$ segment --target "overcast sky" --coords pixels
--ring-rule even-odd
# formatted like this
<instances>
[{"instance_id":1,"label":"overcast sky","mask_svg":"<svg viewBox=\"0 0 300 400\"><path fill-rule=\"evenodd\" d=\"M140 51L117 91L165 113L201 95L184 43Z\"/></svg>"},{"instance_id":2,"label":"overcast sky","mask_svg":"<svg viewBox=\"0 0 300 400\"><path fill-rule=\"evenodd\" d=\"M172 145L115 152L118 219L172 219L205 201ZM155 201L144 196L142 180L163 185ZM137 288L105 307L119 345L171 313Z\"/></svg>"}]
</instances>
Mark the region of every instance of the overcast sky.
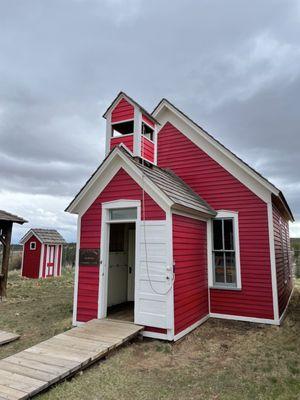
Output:
<instances>
[{"instance_id":1,"label":"overcast sky","mask_svg":"<svg viewBox=\"0 0 300 400\"><path fill-rule=\"evenodd\" d=\"M193 0L152 1L132 0L1 0L0 5L0 208L16 213L29 220L30 224L14 228L14 242L30 227L55 227L69 240L75 240L76 218L64 212L65 207L104 157L105 122L101 116L119 91L123 90L151 111L162 97L166 97L227 146L269 179L283 191L298 221L300 214L300 6L298 0ZM300 223L296 222L291 227L291 236L300 236Z\"/></svg>"}]
</instances>

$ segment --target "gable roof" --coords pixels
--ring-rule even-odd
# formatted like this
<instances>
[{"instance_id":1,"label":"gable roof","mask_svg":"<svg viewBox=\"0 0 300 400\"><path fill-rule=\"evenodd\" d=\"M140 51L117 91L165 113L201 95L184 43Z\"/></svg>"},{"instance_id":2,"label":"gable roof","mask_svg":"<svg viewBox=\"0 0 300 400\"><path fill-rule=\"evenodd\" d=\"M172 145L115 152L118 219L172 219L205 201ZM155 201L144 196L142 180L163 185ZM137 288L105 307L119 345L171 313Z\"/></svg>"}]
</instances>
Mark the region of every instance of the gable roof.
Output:
<instances>
[{"instance_id":1,"label":"gable roof","mask_svg":"<svg viewBox=\"0 0 300 400\"><path fill-rule=\"evenodd\" d=\"M232 161L241 168L253 178L270 191L271 193L279 198L291 221L294 221L294 217L284 196L282 192L278 188L262 175L249 165L210 134L178 108L165 98L163 98L158 104L155 108L152 113L156 118L160 111L165 107L174 113L195 129L195 131L203 137L224 154Z\"/></svg>"},{"instance_id":2,"label":"gable roof","mask_svg":"<svg viewBox=\"0 0 300 400\"><path fill-rule=\"evenodd\" d=\"M77 202L82 200L82 199L89 190L93 183L103 172L109 163L115 156L120 155L124 157L131 166L133 168L146 178L150 184L156 188L163 196L169 200L170 205L174 208L188 211L189 210L199 214L200 213L208 217L217 215L215 211L199 196L185 183L178 177L169 171L153 165L153 164L142 161L139 157L133 157L127 149L123 145L119 145L112 150L108 155L68 206L65 211L73 212Z\"/></svg>"},{"instance_id":3,"label":"gable roof","mask_svg":"<svg viewBox=\"0 0 300 400\"><path fill-rule=\"evenodd\" d=\"M154 117L151 113L150 113L138 103L125 93L126 92L120 91L119 93L107 109L103 115L104 118L107 118L107 116L114 108L123 97L125 99L134 106L138 107L143 114L147 116L150 120L159 125L159 123Z\"/></svg>"},{"instance_id":4,"label":"gable roof","mask_svg":"<svg viewBox=\"0 0 300 400\"><path fill-rule=\"evenodd\" d=\"M23 224L27 222L26 220L18 216L7 212L3 210L0 210L0 221L6 221L21 224Z\"/></svg>"},{"instance_id":5,"label":"gable roof","mask_svg":"<svg viewBox=\"0 0 300 400\"><path fill-rule=\"evenodd\" d=\"M139 157L132 157L128 151L124 147L120 147L120 149L142 172L161 190L173 201L174 205L196 210L197 211L214 216L218 213L211 207L181 179L179 177L169 170L158 167L150 163L145 162Z\"/></svg>"},{"instance_id":6,"label":"gable roof","mask_svg":"<svg viewBox=\"0 0 300 400\"><path fill-rule=\"evenodd\" d=\"M48 244L66 244L66 242L59 232L57 230L51 229L46 229L36 228L34 229L30 229L23 237L20 241L21 244L23 244L33 235L34 235L39 239L41 243Z\"/></svg>"}]
</instances>

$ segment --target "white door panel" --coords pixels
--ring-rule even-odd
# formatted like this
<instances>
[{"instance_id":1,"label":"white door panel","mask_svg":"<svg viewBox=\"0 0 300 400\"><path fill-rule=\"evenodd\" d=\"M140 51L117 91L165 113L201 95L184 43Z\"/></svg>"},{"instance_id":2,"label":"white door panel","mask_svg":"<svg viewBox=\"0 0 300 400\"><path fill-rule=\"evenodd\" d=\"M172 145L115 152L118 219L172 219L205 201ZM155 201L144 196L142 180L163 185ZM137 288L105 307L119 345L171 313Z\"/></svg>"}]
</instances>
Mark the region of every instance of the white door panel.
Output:
<instances>
[{"instance_id":1,"label":"white door panel","mask_svg":"<svg viewBox=\"0 0 300 400\"><path fill-rule=\"evenodd\" d=\"M135 315L135 323L160 328L171 329L172 325L173 317L171 308L172 304L172 277L170 274L170 268L169 239L166 221L141 221L137 238L137 244L139 252L139 268L136 268Z\"/></svg>"}]
</instances>

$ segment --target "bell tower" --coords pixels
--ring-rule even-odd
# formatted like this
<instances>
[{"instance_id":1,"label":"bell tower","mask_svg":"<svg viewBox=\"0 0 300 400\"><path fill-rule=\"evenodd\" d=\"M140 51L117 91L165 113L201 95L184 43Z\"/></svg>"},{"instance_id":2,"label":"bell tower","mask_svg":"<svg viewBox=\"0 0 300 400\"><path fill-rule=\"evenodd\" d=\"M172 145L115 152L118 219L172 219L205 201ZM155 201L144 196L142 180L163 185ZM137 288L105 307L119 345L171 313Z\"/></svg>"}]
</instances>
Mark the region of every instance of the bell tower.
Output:
<instances>
[{"instance_id":1,"label":"bell tower","mask_svg":"<svg viewBox=\"0 0 300 400\"><path fill-rule=\"evenodd\" d=\"M156 164L157 162L157 131L158 123L150 113L149 113L137 103L124 93L121 91L103 116L106 120L106 155L116 146L122 144L136 157L140 157L151 163Z\"/></svg>"}]
</instances>

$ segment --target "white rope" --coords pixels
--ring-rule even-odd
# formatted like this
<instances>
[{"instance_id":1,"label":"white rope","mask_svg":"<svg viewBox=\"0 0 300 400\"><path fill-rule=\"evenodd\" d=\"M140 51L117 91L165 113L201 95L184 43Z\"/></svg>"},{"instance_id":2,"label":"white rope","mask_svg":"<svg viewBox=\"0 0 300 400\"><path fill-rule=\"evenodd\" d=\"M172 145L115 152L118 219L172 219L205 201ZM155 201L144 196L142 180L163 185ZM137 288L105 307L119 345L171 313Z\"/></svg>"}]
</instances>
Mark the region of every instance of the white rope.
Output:
<instances>
[{"instance_id":1,"label":"white rope","mask_svg":"<svg viewBox=\"0 0 300 400\"><path fill-rule=\"evenodd\" d=\"M173 273L172 281L170 287L164 292L160 292L155 289L152 283L152 282L149 270L148 257L147 245L146 234L146 213L145 196L144 181L145 173L144 175L144 170L142 168L142 198L143 220L144 238L145 254L145 258L147 274L149 282L151 288L156 294L161 295L165 295L169 293L173 286L175 281L175 274ZM143 134L142 132L141 139L142 143L141 150L142 165L145 169L144 156L144 145Z\"/></svg>"}]
</instances>

